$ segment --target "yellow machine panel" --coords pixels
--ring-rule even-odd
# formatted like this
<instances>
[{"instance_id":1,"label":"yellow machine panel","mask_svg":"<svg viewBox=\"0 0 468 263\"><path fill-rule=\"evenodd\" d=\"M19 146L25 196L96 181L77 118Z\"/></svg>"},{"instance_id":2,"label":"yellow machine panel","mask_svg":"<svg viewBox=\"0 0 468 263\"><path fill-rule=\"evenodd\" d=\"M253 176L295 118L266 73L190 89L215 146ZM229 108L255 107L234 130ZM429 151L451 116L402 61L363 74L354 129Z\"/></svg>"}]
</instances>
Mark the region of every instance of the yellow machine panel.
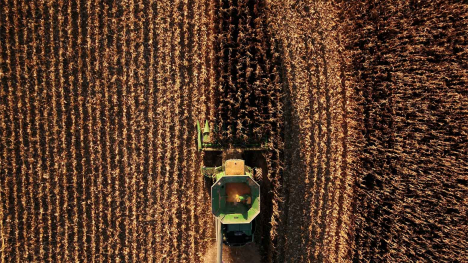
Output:
<instances>
[{"instance_id":1,"label":"yellow machine panel","mask_svg":"<svg viewBox=\"0 0 468 263\"><path fill-rule=\"evenodd\" d=\"M225 163L225 174L228 175L245 175L245 173L244 160L236 159L232 159L234 160L227 160Z\"/></svg>"}]
</instances>

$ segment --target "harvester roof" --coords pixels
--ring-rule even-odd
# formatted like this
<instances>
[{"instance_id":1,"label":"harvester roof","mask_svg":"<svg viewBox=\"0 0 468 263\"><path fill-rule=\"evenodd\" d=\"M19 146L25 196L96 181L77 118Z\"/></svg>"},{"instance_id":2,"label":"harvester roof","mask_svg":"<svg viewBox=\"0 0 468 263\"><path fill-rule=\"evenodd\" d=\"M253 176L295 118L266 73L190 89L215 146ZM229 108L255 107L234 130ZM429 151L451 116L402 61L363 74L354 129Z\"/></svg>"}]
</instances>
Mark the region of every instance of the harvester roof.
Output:
<instances>
[{"instance_id":1,"label":"harvester roof","mask_svg":"<svg viewBox=\"0 0 468 263\"><path fill-rule=\"evenodd\" d=\"M227 175L219 178L212 186L212 211L214 215L220 219L223 224L237 224L250 223L260 212L260 187L249 175Z\"/></svg>"}]
</instances>

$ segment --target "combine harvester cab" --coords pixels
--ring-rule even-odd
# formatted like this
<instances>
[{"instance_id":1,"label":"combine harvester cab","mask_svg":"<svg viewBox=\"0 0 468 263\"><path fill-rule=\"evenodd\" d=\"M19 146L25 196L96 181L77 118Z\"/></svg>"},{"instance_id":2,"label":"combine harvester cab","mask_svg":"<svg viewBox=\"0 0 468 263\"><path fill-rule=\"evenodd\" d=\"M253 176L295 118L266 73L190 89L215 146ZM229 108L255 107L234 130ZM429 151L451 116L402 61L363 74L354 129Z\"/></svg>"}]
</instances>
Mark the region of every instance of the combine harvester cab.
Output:
<instances>
[{"instance_id":1,"label":"combine harvester cab","mask_svg":"<svg viewBox=\"0 0 468 263\"><path fill-rule=\"evenodd\" d=\"M262 139L260 143L251 143L240 145L225 145L212 139L208 122L206 122L202 131L199 121L197 123L197 146L199 151L215 151L222 152L223 158L221 166L213 167L208 167L202 166L201 171L204 176L212 180L211 191L211 202L212 212L215 218L215 225L216 233L218 262L222 262L222 245L235 246L242 246L254 241L255 223L255 219L260 212L260 185L255 181L254 173L257 169L253 169L245 164L245 160L239 158L246 151L264 151L268 150L266 139Z\"/></svg>"}]
</instances>

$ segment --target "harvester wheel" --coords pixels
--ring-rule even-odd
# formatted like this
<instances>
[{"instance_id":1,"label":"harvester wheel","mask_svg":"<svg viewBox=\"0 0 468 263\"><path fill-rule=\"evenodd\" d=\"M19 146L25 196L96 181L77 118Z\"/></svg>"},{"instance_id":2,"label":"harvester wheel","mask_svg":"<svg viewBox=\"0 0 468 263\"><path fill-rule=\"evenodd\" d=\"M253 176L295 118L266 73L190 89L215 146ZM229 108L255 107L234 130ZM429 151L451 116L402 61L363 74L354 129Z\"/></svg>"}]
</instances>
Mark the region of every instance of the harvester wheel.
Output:
<instances>
[{"instance_id":1,"label":"harvester wheel","mask_svg":"<svg viewBox=\"0 0 468 263\"><path fill-rule=\"evenodd\" d=\"M262 179L262 169L260 168L255 168L254 179L258 182L260 182Z\"/></svg>"}]
</instances>

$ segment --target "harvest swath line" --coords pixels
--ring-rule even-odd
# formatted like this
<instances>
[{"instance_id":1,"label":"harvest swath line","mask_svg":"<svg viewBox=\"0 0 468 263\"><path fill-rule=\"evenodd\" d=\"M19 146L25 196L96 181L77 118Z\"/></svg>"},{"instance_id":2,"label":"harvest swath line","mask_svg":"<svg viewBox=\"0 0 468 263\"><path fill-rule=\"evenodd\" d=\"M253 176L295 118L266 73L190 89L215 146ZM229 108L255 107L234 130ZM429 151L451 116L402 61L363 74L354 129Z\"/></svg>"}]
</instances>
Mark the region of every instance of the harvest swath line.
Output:
<instances>
[{"instance_id":1,"label":"harvest swath line","mask_svg":"<svg viewBox=\"0 0 468 263\"><path fill-rule=\"evenodd\" d=\"M181 114L182 100L180 90L183 87L181 75L181 49L184 49L183 36L184 32L182 27L184 18L183 9L183 1L176 1L171 9L171 19L172 23L171 30L171 67L168 73L171 76L172 84L167 87L172 91L171 101L172 107L170 120L172 120L169 138L173 139L173 150L170 162L170 167L167 179L173 178L169 184L171 184L170 191L171 200L169 204L171 215L169 222L170 227L167 243L172 243L174 247L181 247L178 236L181 230L178 227L178 217L180 213L179 208L180 203L183 202L182 197L178 192L182 184L180 168L181 165L179 156L181 152L180 132L181 128L180 120ZM170 251L165 250L164 255L170 255L169 258L176 258L180 252L170 249L172 246L166 246Z\"/></svg>"},{"instance_id":2,"label":"harvest swath line","mask_svg":"<svg viewBox=\"0 0 468 263\"><path fill-rule=\"evenodd\" d=\"M104 53L102 57L104 63L99 63L102 65L103 78L103 95L104 99L101 107L103 112L102 116L105 123L103 123L103 129L101 129L101 137L103 137L104 147L105 148L102 152L102 159L104 164L102 169L106 176L107 180L100 179L103 184L103 190L106 195L104 197L101 191L99 196L100 204L99 209L103 219L100 222L102 246L102 250L100 259L106 259L106 255L111 254L112 244L110 244L111 226L111 205L110 207L111 201L110 196L112 191L110 181L112 172L111 167L111 162L110 149L111 145L110 138L110 96L108 91L112 86L113 81L109 76L109 65L107 65L109 58L109 47L111 44L111 39L107 37L106 45L102 44L101 49ZM104 21L103 18L100 22L103 28L103 35L108 35L110 25L109 21ZM100 10L107 14L100 17L108 17L109 11L109 6L105 7L101 6ZM105 212L103 204L106 200L107 209L107 213Z\"/></svg>"},{"instance_id":3,"label":"harvest swath line","mask_svg":"<svg viewBox=\"0 0 468 263\"><path fill-rule=\"evenodd\" d=\"M84 103L82 104L83 118L86 123L82 123L83 137L83 158L82 163L85 176L83 181L83 185L89 185L83 190L87 197L84 202L88 205L84 216L86 220L83 222L89 224L88 233L83 236L84 242L89 243L86 261L96 261L96 244L95 195L96 190L95 183L97 176L95 172L95 164L97 148L94 144L93 136L96 125L94 121L95 111L92 106L97 99L96 93L93 88L98 84L95 82L91 82L94 71L94 64L92 60L91 52L95 53L93 42L91 35L95 29L95 25L92 20L93 16L90 12L91 4L91 0L85 4L86 8L81 23L86 26L89 20L90 27L82 31L82 36L85 41L82 63L86 68L86 72L83 76L84 85L86 85L86 92L83 99Z\"/></svg>"},{"instance_id":4,"label":"harvest swath line","mask_svg":"<svg viewBox=\"0 0 468 263\"><path fill-rule=\"evenodd\" d=\"M53 6L49 6L49 16L52 20L50 28L51 39L55 44L51 47L52 59L51 67L52 81L52 111L53 119L50 124L53 132L52 162L53 162L54 179L53 196L56 200L54 207L54 211L51 211L50 218L51 219L49 238L53 244L54 239L58 240L55 246L51 248L51 252L48 260L53 261L60 261L60 251L62 251L61 246L63 242L63 238L60 225L62 216L61 204L60 200L62 199L61 190L64 188L61 184L60 176L64 177L66 173L63 173L63 158L62 154L59 154L60 142L59 131L63 130L65 126L60 126L60 121L63 117L59 107L58 103L63 102L63 97L58 97L64 94L57 94L63 90L63 79L61 69L64 66L61 63L61 24L58 17L62 7L58 5L58 10L55 10ZM48 204L52 207L52 202Z\"/></svg>"},{"instance_id":5,"label":"harvest swath line","mask_svg":"<svg viewBox=\"0 0 468 263\"><path fill-rule=\"evenodd\" d=\"M70 251L77 247L72 244L74 240L74 233L76 233L75 221L73 216L76 215L76 206L72 205L77 203L73 202L74 198L75 185L74 182L75 175L74 169L74 160L73 152L74 136L73 132L74 128L74 121L75 115L72 107L74 106L73 81L72 69L73 65L72 58L68 57L72 49L71 44L72 46L71 32L72 28L71 23L72 18L71 15L71 3L67 1L66 11L64 15L66 27L65 31L66 47L64 63L64 67L66 67L64 74L66 84L63 86L67 88L65 95L65 110L66 114L65 131L65 154L67 155L66 170L64 178L67 180L63 183L67 189L67 194L65 197L66 201L64 206L66 209L65 232L66 237L65 246L65 261L69 260L69 255L76 259L76 254Z\"/></svg>"},{"instance_id":6,"label":"harvest swath line","mask_svg":"<svg viewBox=\"0 0 468 263\"><path fill-rule=\"evenodd\" d=\"M77 203L82 205L81 210L77 219L79 228L78 237L78 243L83 243L80 260L86 261L86 256L90 256L89 249L90 244L87 240L89 222L87 216L88 193L85 191L88 187L86 182L88 177L92 175L84 168L90 165L85 165L86 157L90 155L89 150L85 156L86 147L89 143L84 135L85 131L89 134L85 120L86 110L84 101L86 97L91 97L88 91L89 89L89 85L86 74L88 74L89 70L86 63L86 51L82 48L87 46L87 39L85 36L87 31L87 27L83 25L83 20L87 22L87 13L83 10L84 6L79 0L77 4L78 16L77 24L78 44L78 55L77 60L78 69L76 74L78 75L78 94L79 132L77 136L79 139L79 143L77 147L79 150L77 154L80 161L77 165L78 171L81 175L77 183L77 188L82 191L78 196ZM90 120L88 115L86 119Z\"/></svg>"},{"instance_id":7,"label":"harvest swath line","mask_svg":"<svg viewBox=\"0 0 468 263\"><path fill-rule=\"evenodd\" d=\"M301 224L305 222L310 222L312 218L312 210L311 201L314 194L313 187L316 183L316 165L314 165L316 158L316 138L317 126L318 126L314 118L317 107L316 101L316 94L314 94L314 87L310 84L307 89L308 99L308 108L306 108L309 122L305 122L304 128L310 132L310 136L305 136L304 141L306 153L304 159L305 157L306 189L311 189L307 192L306 190L305 201L307 208L304 209L305 219ZM306 55L315 57L313 59L309 59L306 64L307 70L307 83L314 83L315 78L317 78L312 70L314 68L318 68L315 55L311 49L315 47L315 38L312 44L312 48L307 45L306 48ZM305 227L308 230L302 232L302 242L307 246L311 246L311 240L310 236L311 226ZM307 258L311 258L311 250L306 251Z\"/></svg>"},{"instance_id":8,"label":"harvest swath line","mask_svg":"<svg viewBox=\"0 0 468 263\"><path fill-rule=\"evenodd\" d=\"M283 149L284 157L284 164L282 174L283 174L282 185L277 194L281 197L278 200L282 202L275 203L273 199L273 206L279 210L277 218L278 223L273 226L271 235L277 234L273 230L276 225L276 232L286 232L286 221L288 217L288 211L285 207L285 203L287 203L289 198L289 177L287 173L290 165L290 159L288 155L291 151L292 147L289 146L293 140L291 140L291 136L293 136L291 128L294 120L292 117L291 111L286 109L291 108L291 96L289 88L289 81L287 77L287 73L285 69L288 62L287 59L278 60L279 68L278 77L280 80L281 89L284 97L278 100L282 100L282 104L278 103L278 107L284 109L283 115L284 117L284 127L282 130L279 122L277 122L277 129L284 132L283 140L279 144L279 149ZM279 54L279 57L287 58L288 50L284 47L283 43L274 38L272 40L276 49L275 54ZM284 235L279 235L276 245L280 248L284 248L285 251L288 251L286 236ZM275 260L279 262L284 262L285 253L276 253L276 255L270 255L267 260L271 262ZM271 171L271 166L268 161L268 171Z\"/></svg>"},{"instance_id":9,"label":"harvest swath line","mask_svg":"<svg viewBox=\"0 0 468 263\"><path fill-rule=\"evenodd\" d=\"M110 140L110 145L111 156L107 157L111 159L111 164L110 168L111 172L111 177L109 183L110 187L108 194L112 196L110 200L109 209L110 207L109 216L110 229L109 238L111 242L109 246L109 257L116 256L122 258L120 253L121 245L121 241L119 237L119 233L122 229L120 224L121 216L120 206L121 207L119 190L119 179L120 169L119 162L121 154L119 154L119 146L121 135L119 135L119 128L123 125L118 121L121 120L121 111L117 96L122 98L122 94L119 88L121 88L122 80L122 76L121 75L122 69L119 65L119 60L122 56L118 56L121 36L121 29L119 26L123 21L114 17L119 10L121 11L116 3L113 3L110 13L113 17L111 27L109 34L113 35L111 51L110 51L112 62L112 67L110 72L113 76L111 80L111 86L110 103L111 108L110 113L111 118L110 127L110 134L114 136Z\"/></svg>"},{"instance_id":10,"label":"harvest swath line","mask_svg":"<svg viewBox=\"0 0 468 263\"><path fill-rule=\"evenodd\" d=\"M163 97L164 85L167 81L163 76L165 71L166 59L166 55L162 52L165 50L169 40L163 36L167 36L163 32L168 32L165 20L163 23L163 18L168 19L163 16L156 16L158 22L154 29L155 35L157 35L155 45L158 44L155 53L157 60L154 61L157 65L155 72L157 82L156 83L157 92L156 93L156 102L157 108L156 113L156 117L161 116L166 116L163 108L164 102ZM161 192L166 196L166 192L162 192L164 184L159 183L163 181L163 162L165 155L162 148L165 124L165 118L156 118L157 122L157 137L156 141L157 153L156 161L157 167L156 173L158 178L154 181L158 183L155 193L156 199L156 220L161 220L162 223L165 216L165 212L161 206L162 203ZM162 241L161 233L163 232L162 224L156 224L155 231L156 238L154 248L155 258L162 258L159 252ZM167 14L166 9L168 8L163 5L160 9L158 5L155 14ZM161 44L162 50L158 49Z\"/></svg>"},{"instance_id":11,"label":"harvest swath line","mask_svg":"<svg viewBox=\"0 0 468 263\"><path fill-rule=\"evenodd\" d=\"M169 244L171 239L170 235L169 220L170 214L168 213L170 205L168 201L170 196L169 187L170 179L173 175L170 170L171 164L173 144L173 134L171 131L173 117L171 109L174 109L174 103L172 100L173 93L169 90L173 85L173 80L171 75L172 63L170 56L173 52L172 47L173 32L171 26L173 23L173 15L172 5L166 4L163 13L170 15L164 19L168 22L164 24L165 30L160 34L166 36L164 41L165 45L163 49L163 60L164 70L162 71L164 83L162 85L160 90L164 92L161 97L161 109L160 116L165 116L162 122L163 124L163 133L158 144L167 146L167 151L163 152L161 161L163 164L161 171L161 180L158 182L165 182L161 185L162 191L158 191L158 195L163 195L160 202L157 204L161 204L160 217L163 223L161 228L157 229L157 233L161 236L163 232L165 233L157 243L158 258L165 260L169 260L166 257L170 248Z\"/></svg>"},{"instance_id":12,"label":"harvest swath line","mask_svg":"<svg viewBox=\"0 0 468 263\"><path fill-rule=\"evenodd\" d=\"M195 119L201 116L200 108L205 104L200 95L200 91L203 88L199 86L199 81L201 63L199 63L201 58L201 53L199 45L200 33L200 27L194 21L194 19L199 22L201 14L199 1L197 1L194 8L188 8L189 16L189 23L193 28L189 38L194 42L188 41L188 45L190 45L190 50L195 53L194 58L192 57L190 65L192 68L194 77L190 75L193 81L191 88L193 89L195 99L191 98L188 105L193 105L193 103L198 103L197 107L191 112L191 119ZM196 235L196 230L195 213L196 209L195 202L197 191L195 184L195 176L192 176L197 173L197 162L196 164L197 157L197 153L191 144L195 135L193 131L193 126L188 123L189 128L188 129L189 134L187 140L187 146L191 148L188 156L190 160L188 171L184 176L191 176L186 187L193 189L193 195L188 197L188 208L187 212L189 212L188 218L189 222L188 233L188 245L190 250L188 253L189 258L192 259L195 257L196 245L195 241ZM194 40L194 35L199 37ZM194 64L198 62L199 66ZM192 84L192 81L188 82Z\"/></svg>"},{"instance_id":13,"label":"harvest swath line","mask_svg":"<svg viewBox=\"0 0 468 263\"><path fill-rule=\"evenodd\" d=\"M5 219L6 218L5 214L8 214L9 202L6 192L6 189L8 189L6 174L7 174L6 162L7 152L6 139L7 134L6 129L7 131L6 118L6 101L7 103L5 91L3 88L0 91L0 99L2 103L0 103L0 125L2 132L0 147L0 151L2 152L5 163L2 162L2 167L0 167L0 199L5 200L4 203L0 204L0 237L1 241L0 254L0 259L2 263L4 263L6 258L5 253L7 249L6 244L8 237L6 232L5 234L5 229L9 229ZM4 56L6 52L4 52L5 48L4 47L6 41L1 41L0 46L0 71L2 75L0 79L1 87L7 87L7 84L3 75L6 74L3 64L6 60ZM0 16L0 24L6 24L4 16ZM0 34L3 38L2 32Z\"/></svg>"},{"instance_id":14,"label":"harvest swath line","mask_svg":"<svg viewBox=\"0 0 468 263\"><path fill-rule=\"evenodd\" d=\"M94 97L92 101L90 110L93 120L94 125L89 129L91 130L90 139L93 144L93 148L96 152L92 161L93 165L92 171L94 188L92 194L92 210L93 234L95 235L92 240L95 242L92 247L93 260L102 261L102 257L104 244L103 239L103 217L105 216L102 211L102 207L103 199L102 194L105 190L102 176L105 172L103 168L104 159L102 158L104 150L103 148L104 140L102 139L103 121L103 116L102 111L105 105L104 96L104 87L102 80L105 76L101 63L101 59L103 55L101 49L103 43L99 41L99 37L101 30L101 24L102 10L97 1L93 1L90 11L92 14L92 28L89 36L90 50L90 68L93 75L97 74L103 77L96 80L92 90ZM96 56L91 55L96 53Z\"/></svg>"},{"instance_id":15,"label":"harvest swath line","mask_svg":"<svg viewBox=\"0 0 468 263\"><path fill-rule=\"evenodd\" d=\"M4 88L0 89L0 96L1 100L0 107L0 117L1 115L0 123L2 132L0 148L3 158L2 163L2 167L0 167L0 185L1 183L0 196L1 200L4 200L0 209L2 217L0 218L1 226L0 225L1 245L0 256L2 263L7 259L10 248L6 246L9 239L9 234L8 232L11 228L8 220L10 203L8 192L8 171L9 163L8 159L7 132L9 126L7 120L8 111L7 107L9 100L8 96L9 92L9 88L7 92L5 87L9 87L9 83L6 77L9 72L11 72L10 65L5 66L3 62L8 61L7 50L7 41L0 41L0 67L1 65L0 71L2 75L0 79L0 83ZM0 16L0 23L3 25L8 25L7 23L6 16ZM5 31L0 31L0 36L4 37L8 31L8 26L5 26ZM3 3L1 9L4 14L7 5Z\"/></svg>"},{"instance_id":16,"label":"harvest swath line","mask_svg":"<svg viewBox=\"0 0 468 263\"><path fill-rule=\"evenodd\" d=\"M47 217L47 212L44 207L47 207L47 202L50 201L48 192L49 188L48 180L50 176L49 164L50 160L47 160L48 147L48 131L47 127L48 113L48 93L45 87L48 83L48 77L45 73L44 70L47 66L45 57L47 41L45 35L45 3L39 6L41 22L37 33L41 36L37 43L37 51L38 57L35 58L38 62L37 66L40 69L37 73L37 82L35 87L37 98L35 96L36 108L40 110L36 115L36 125L38 148L38 156L46 156L39 163L39 176L38 180L40 186L38 187L36 203L39 203L38 212L39 212L38 223L38 228L39 244L35 244L39 250L39 261L45 261L45 254L49 248L46 238L44 241L44 232L48 232L46 229L45 217ZM44 193L44 186L45 184L47 193ZM42 89L42 93L40 96L38 91ZM45 178L48 182L43 182Z\"/></svg>"},{"instance_id":17,"label":"harvest swath line","mask_svg":"<svg viewBox=\"0 0 468 263\"><path fill-rule=\"evenodd\" d=\"M193 142L192 137L189 137L191 125L188 123L194 123L191 108L193 95L193 79L188 74L188 69L192 66L193 50L192 51L193 35L189 33L193 31L193 27L189 27L189 23L191 22L191 17L189 17L189 10L193 11L193 1L188 1L183 7L182 21L180 22L181 32L180 46L182 47L180 55L180 59L181 63L179 72L179 76L181 80L180 92L182 96L181 108L183 109L181 120L182 132L179 136L182 142L179 147L179 151L183 152L178 163L181 163L182 169L179 173L182 178L182 183L178 192L181 197L181 208L178 212L180 215L177 227L180 231L177 238L181 245L180 247L183 252L177 254L177 261L182 262L187 261L188 252L186 246L189 240L186 224L184 223L188 221L188 215L189 211L188 207L189 199L193 199L193 185L189 185L188 161L188 151L189 143ZM189 189L189 191L184 191L184 189Z\"/></svg>"},{"instance_id":18,"label":"harvest swath line","mask_svg":"<svg viewBox=\"0 0 468 263\"><path fill-rule=\"evenodd\" d=\"M15 227L11 227L10 234L13 238L13 244L17 244L15 247L15 252L17 256L9 260L12 261L16 258L16 262L19 262L19 242L20 244L18 225L18 216L17 183L14 179L18 180L17 171L15 144L15 139L19 136L15 135L18 130L16 122L14 118L16 112L13 105L18 105L13 101L14 95L14 85L17 81L17 77L14 73L10 63L8 66L8 76L11 77L7 79L8 95L8 113L10 120L10 125L11 129L10 136L5 138L11 138L10 146L6 152L8 157L14 156L10 162L10 172L5 175L7 176L12 175L11 181L13 181L13 192L8 186L9 191L7 192L9 201L13 203L14 207L7 207L13 211L11 221ZM15 62L14 54L12 52L11 42L15 43L14 40L16 35L13 31L13 40L6 41L7 45L6 46L7 61ZM11 24L12 18L5 15L7 17L6 24L6 35L11 37L10 29L11 31ZM9 5L10 3L3 3L6 8L6 12L12 14Z\"/></svg>"},{"instance_id":19,"label":"harvest swath line","mask_svg":"<svg viewBox=\"0 0 468 263\"><path fill-rule=\"evenodd\" d=\"M18 138L20 142L19 147L19 156L21 159L20 168L21 166L21 176L20 174L21 184L20 189L22 190L20 207L23 214L21 221L23 229L27 228L27 220L28 212L26 198L26 179L24 175L27 168L27 161L30 154L28 150L28 158L25 153L27 147L27 143L29 143L27 135L31 133L25 131L25 125L29 131L28 122L29 117L27 104L24 92L22 88L27 85L24 75L20 73L27 70L25 63L26 49L25 40L27 32L23 23L19 24L17 17L19 16L18 3L14 0L14 21L15 27L20 27L21 31L17 34L15 34L15 39L16 47L15 58L19 65L15 67L16 69L16 74L18 78L18 92L17 90L18 102L16 112L21 113L22 118L19 118L19 136ZM23 239L26 245L25 248L25 253L24 257L27 257L29 252L29 248L26 243L28 239L28 231L24 231L23 235ZM20 59L20 55L22 55L22 59ZM23 68L20 64L24 64Z\"/></svg>"},{"instance_id":20,"label":"harvest swath line","mask_svg":"<svg viewBox=\"0 0 468 263\"><path fill-rule=\"evenodd\" d=\"M143 261L144 251L142 248L144 243L144 229L141 223L142 219L142 215L146 214L147 209L144 204L144 200L149 200L144 196L145 178L148 178L148 170L146 165L144 152L147 147L148 140L143 137L144 132L148 125L143 118L148 115L147 114L148 105L144 102L149 100L146 94L145 89L144 78L143 72L144 60L142 51L144 40L143 24L141 20L142 14L143 16L141 5L134 0L134 4L137 8L136 17L137 15L137 40L135 44L135 47L138 53L132 61L134 65L133 69L136 76L136 85L137 87L135 97L135 110L137 113L136 121L138 124L132 147L138 154L137 159L134 159L137 166L133 171L138 174L138 178L134 177L132 192L134 196L132 201L134 205L133 210L133 230L132 235L133 245L132 249L134 253L132 259L134 262Z\"/></svg>"},{"instance_id":21,"label":"harvest swath line","mask_svg":"<svg viewBox=\"0 0 468 263\"><path fill-rule=\"evenodd\" d=\"M129 164L129 141L128 137L132 134L131 127L127 124L131 117L131 111L128 115L128 107L131 102L131 94L127 94L128 90L132 85L132 79L128 77L129 67L127 60L133 53L129 47L128 39L129 15L133 10L127 10L132 7L127 7L128 2L124 1L122 4L123 13L122 17L123 29L118 31L122 34L122 51L118 53L122 53L127 54L124 56L120 56L120 65L122 73L122 93L119 99L119 104L122 109L122 115L120 118L121 122L120 126L122 133L122 141L124 142L119 144L121 153L123 157L121 161L119 176L120 180L119 188L121 189L119 200L121 204L123 220L121 222L119 237L122 245L122 251L124 262L129 262L128 234L129 228L129 211L128 198L129 194L128 189L130 173ZM129 128L131 132L127 132Z\"/></svg>"},{"instance_id":22,"label":"harvest swath line","mask_svg":"<svg viewBox=\"0 0 468 263\"><path fill-rule=\"evenodd\" d=\"M159 82L156 78L156 85L154 82L155 77L158 73L158 69L155 65L154 60L155 55L154 51L159 43L159 37L153 38L156 33L154 23L147 23L150 24L143 27L149 29L144 31L145 35L145 39L149 39L148 44L145 48L147 54L149 48L149 60L146 56L146 66L148 78L146 84L147 82L149 101L148 105L147 118L150 126L148 130L148 139L149 143L148 152L149 159L148 164L148 183L146 195L149 200L148 206L149 208L149 215L146 215L146 219L153 220L153 217L157 214L154 209L154 199L152 191L154 183L152 178L158 174L157 168L154 162L155 156L158 152L154 149L155 145L159 149L160 145L156 144L159 142L154 142L155 139L153 135L155 132L160 130L159 122L154 119L155 112L155 100L156 94L154 94L155 88L159 88ZM153 227L150 225L148 230L144 232L147 233L145 240L146 242L145 261L153 262L153 238L152 240L153 232ZM147 6L142 9L148 12L144 15L147 16L149 21L153 21L153 13L157 13L157 3L151 3L151 9ZM159 102L156 98L156 103ZM155 23L159 22L157 19Z\"/></svg>"},{"instance_id":23,"label":"harvest swath line","mask_svg":"<svg viewBox=\"0 0 468 263\"><path fill-rule=\"evenodd\" d=\"M96 212L99 213L98 206L99 208L99 200L96 200L96 192L100 192L103 190L99 188L103 185L99 181L100 174L95 171L99 171L97 166L101 164L101 151L99 136L95 136L99 133L101 123L99 107L101 104L101 97L99 96L100 80L97 80L90 88L91 99L86 100L87 104L87 110L89 118L88 125L88 131L89 151L91 152L90 167L90 175L91 187L90 191L91 199L91 210L90 214L91 222L91 235L89 241L91 244L91 255L88 255L90 261L96 261L96 257L100 257L99 248L98 234L99 230L96 216ZM92 1L92 7L90 2L87 3L86 11L91 22L91 26L86 35L87 43L86 53L87 57L87 80L91 82L92 75L98 73L96 61L100 56L94 56L90 55L98 53L96 39L94 39L94 34L97 29L97 12L95 12L90 15L90 10L96 10L96 1Z\"/></svg>"},{"instance_id":24,"label":"harvest swath line","mask_svg":"<svg viewBox=\"0 0 468 263\"><path fill-rule=\"evenodd\" d=\"M338 209L337 211L338 219L335 235L337 237L335 243L335 250L338 251L334 260L340 260L346 258L347 255L343 255L344 253L349 254L341 247L347 247L343 245L348 245L347 234L346 232L342 230L342 226L354 225L345 221L349 216L348 211L344 211L344 205L343 207L344 200L349 200L353 199L346 195L349 193L348 187L351 183L348 169L348 142L349 138L348 119L348 97L345 79L345 73L344 68L346 64L343 54L339 51L340 71L340 80L341 78L340 86L341 90L340 93L342 99L341 104L342 117L341 126L343 136L340 141L342 149L342 167L339 182L339 188ZM340 36L338 36L338 46L341 46Z\"/></svg>"},{"instance_id":25,"label":"harvest swath line","mask_svg":"<svg viewBox=\"0 0 468 263\"><path fill-rule=\"evenodd\" d=\"M320 41L319 43L321 52L320 54L320 58L323 64L324 84L324 88L325 94L323 95L325 99L325 107L326 111L324 115L326 125L324 125L326 130L326 136L324 136L325 145L324 162L324 184L321 199L322 203L320 207L320 211L322 211L319 227L321 231L319 238L322 246L319 253L318 258L319 261L323 260L324 255L323 254L324 249L325 233L328 226L326 222L328 214L328 209L327 204L329 200L328 196L330 189L330 173L331 151L331 134L330 91L331 87L329 77L329 72L327 60L325 59L325 55L327 50L324 43L323 34L323 29L319 30L321 36L319 37ZM324 19L318 13L320 20Z\"/></svg>"},{"instance_id":26,"label":"harvest swath line","mask_svg":"<svg viewBox=\"0 0 468 263\"><path fill-rule=\"evenodd\" d=\"M66 182L67 174L66 159L64 156L66 153L66 136L65 129L66 125L65 120L65 116L67 116L65 106L65 80L64 75L65 73L63 40L64 42L63 31L64 17L62 14L64 6L63 2L61 2L58 7L58 35L59 39L58 52L58 71L59 83L58 87L60 90L60 106L57 112L58 117L57 124L60 133L57 138L58 146L60 149L58 156L60 156L58 170L62 180L60 180L57 186L57 190L61 189L62 193L57 195L58 208L64 208L57 211L57 226L58 240L56 250L57 248L57 261L67 260L67 252L68 248L67 243L68 225L67 227L68 217L68 207L67 203L68 189L67 191L68 186Z\"/></svg>"},{"instance_id":27,"label":"harvest swath line","mask_svg":"<svg viewBox=\"0 0 468 263\"><path fill-rule=\"evenodd\" d=\"M52 204L51 197L52 193L53 181L52 174L56 174L55 166L54 164L56 160L53 153L54 147L51 145L55 138L50 134L54 132L55 122L50 121L50 117L54 118L56 113L54 106L55 102L54 86L55 80L54 69L55 71L55 58L53 54L51 60L44 60L44 67L50 69L50 76L44 75L44 87L52 87L52 89L48 89L44 88L47 92L45 97L46 99L43 104L48 106L44 109L45 117L44 116L45 123L44 125L45 129L45 140L46 148L45 155L47 159L46 166L47 167L46 174L46 205L47 209L46 213L47 219L47 223L45 240L47 257L47 261L52 261L53 252L54 250L52 245L53 235L53 229L51 229L57 225L53 221ZM53 34L45 33L50 31L52 20L51 11L47 12L50 7L44 2L44 16L47 23L44 23L44 27L45 43L48 43L44 47L43 52L49 54L53 53L52 42Z\"/></svg>"},{"instance_id":28,"label":"harvest swath line","mask_svg":"<svg viewBox=\"0 0 468 263\"><path fill-rule=\"evenodd\" d=\"M118 56L117 63L118 78L117 79L117 94L116 99L118 107L118 127L116 127L119 139L116 145L116 155L123 157L116 159L116 165L118 171L116 183L116 201L118 205L117 213L119 216L117 220L117 224L119 231L115 233L115 238L119 240L119 246L118 255L123 261L128 261L127 238L128 225L127 202L127 197L128 193L127 189L129 173L128 164L128 138L127 109L129 102L127 81L129 81L127 77L128 68L126 65L126 60L129 54L127 52L129 51L126 39L128 24L128 9L125 2L118 4L117 12L121 15L120 26L117 30L118 37L117 52L127 54L124 56Z\"/></svg>"}]
</instances>

